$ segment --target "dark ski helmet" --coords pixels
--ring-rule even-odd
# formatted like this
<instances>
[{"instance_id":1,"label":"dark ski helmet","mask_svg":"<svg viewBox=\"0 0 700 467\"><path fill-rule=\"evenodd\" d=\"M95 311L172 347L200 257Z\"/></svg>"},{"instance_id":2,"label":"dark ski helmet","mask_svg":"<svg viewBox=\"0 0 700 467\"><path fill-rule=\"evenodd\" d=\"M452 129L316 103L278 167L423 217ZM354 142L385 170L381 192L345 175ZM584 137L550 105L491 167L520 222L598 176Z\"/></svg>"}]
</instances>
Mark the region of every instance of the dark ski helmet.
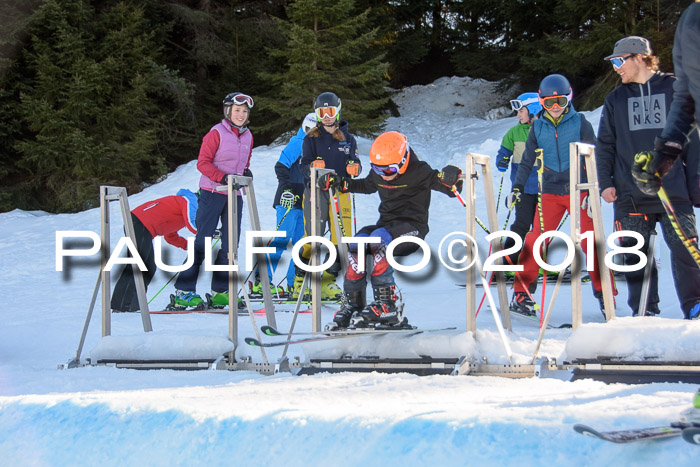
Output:
<instances>
[{"instance_id":1,"label":"dark ski helmet","mask_svg":"<svg viewBox=\"0 0 700 467\"><path fill-rule=\"evenodd\" d=\"M324 92L315 98L314 107L317 120L320 122L324 116L335 117L336 122L340 120L341 107L342 107L340 98L332 92Z\"/></svg>"},{"instance_id":2,"label":"dark ski helmet","mask_svg":"<svg viewBox=\"0 0 700 467\"><path fill-rule=\"evenodd\" d=\"M554 105L564 108L568 106L573 96L573 91L567 78L559 74L552 74L545 77L541 82L539 88L539 101L543 108L548 110L553 108Z\"/></svg>"},{"instance_id":3,"label":"dark ski helmet","mask_svg":"<svg viewBox=\"0 0 700 467\"><path fill-rule=\"evenodd\" d=\"M567 96L572 93L572 88L567 78L559 74L552 74L545 77L541 82L539 86L539 97L562 96Z\"/></svg>"}]
</instances>

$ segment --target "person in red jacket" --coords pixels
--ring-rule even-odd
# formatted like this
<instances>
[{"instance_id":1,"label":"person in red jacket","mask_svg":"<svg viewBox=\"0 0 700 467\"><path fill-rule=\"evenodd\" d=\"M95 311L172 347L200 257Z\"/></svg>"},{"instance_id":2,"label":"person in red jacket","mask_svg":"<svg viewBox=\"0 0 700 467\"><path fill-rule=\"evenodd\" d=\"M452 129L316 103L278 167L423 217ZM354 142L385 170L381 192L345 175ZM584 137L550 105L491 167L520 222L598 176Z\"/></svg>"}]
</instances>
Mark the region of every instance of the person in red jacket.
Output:
<instances>
[{"instance_id":1,"label":"person in red jacket","mask_svg":"<svg viewBox=\"0 0 700 467\"><path fill-rule=\"evenodd\" d=\"M163 197L143 204L135 208L131 212L137 251L147 267L147 271L143 272L144 283L147 288L156 270L154 259L153 239L157 236L163 236L167 243L186 251L187 241L177 233L185 227L195 235L197 232L195 219L198 206L198 196L186 189L180 189L176 195ZM117 281L112 294L111 307L114 312L135 312L140 310L133 273L132 265L125 265Z\"/></svg>"}]
</instances>

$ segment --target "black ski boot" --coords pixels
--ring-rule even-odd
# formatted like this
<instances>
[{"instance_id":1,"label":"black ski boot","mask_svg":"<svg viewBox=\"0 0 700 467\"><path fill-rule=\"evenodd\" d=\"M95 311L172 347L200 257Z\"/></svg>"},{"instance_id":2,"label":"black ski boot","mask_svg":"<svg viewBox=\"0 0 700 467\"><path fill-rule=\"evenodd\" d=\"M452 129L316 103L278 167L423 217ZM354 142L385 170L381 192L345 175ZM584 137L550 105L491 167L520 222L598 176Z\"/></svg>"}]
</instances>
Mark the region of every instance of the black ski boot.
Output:
<instances>
[{"instance_id":1,"label":"black ski boot","mask_svg":"<svg viewBox=\"0 0 700 467\"><path fill-rule=\"evenodd\" d=\"M340 310L334 315L333 322L326 325L325 330L328 331L346 329L350 325L352 316L359 312L364 308L366 301L366 292L365 289L351 292L346 292L341 296L342 306Z\"/></svg>"},{"instance_id":2,"label":"black ski boot","mask_svg":"<svg viewBox=\"0 0 700 467\"><path fill-rule=\"evenodd\" d=\"M373 286L374 301L363 309L358 314L357 319L353 319L352 325L356 327L373 327L378 328L404 326L407 322L403 315L403 304L399 301L395 293L396 285L392 285Z\"/></svg>"},{"instance_id":3,"label":"black ski boot","mask_svg":"<svg viewBox=\"0 0 700 467\"><path fill-rule=\"evenodd\" d=\"M593 293L595 298L597 298L599 303L600 308L603 318L607 321L605 310L603 294L602 290L600 291L594 289ZM613 306L614 310L616 307L616 303L614 295L613 297Z\"/></svg>"},{"instance_id":4,"label":"black ski boot","mask_svg":"<svg viewBox=\"0 0 700 467\"><path fill-rule=\"evenodd\" d=\"M510 306L510 311L528 317L533 317L537 316L535 309L535 303L526 292L515 292L512 299Z\"/></svg>"}]
</instances>

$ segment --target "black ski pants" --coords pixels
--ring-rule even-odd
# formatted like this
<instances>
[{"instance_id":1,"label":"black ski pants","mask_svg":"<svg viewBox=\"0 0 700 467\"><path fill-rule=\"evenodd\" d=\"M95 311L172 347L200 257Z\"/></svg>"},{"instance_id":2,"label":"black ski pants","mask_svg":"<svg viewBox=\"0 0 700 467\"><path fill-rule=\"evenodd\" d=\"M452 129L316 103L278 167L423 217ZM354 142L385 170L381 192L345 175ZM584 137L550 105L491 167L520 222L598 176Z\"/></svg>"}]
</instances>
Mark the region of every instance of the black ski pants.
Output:
<instances>
[{"instance_id":1,"label":"black ski pants","mask_svg":"<svg viewBox=\"0 0 700 467\"><path fill-rule=\"evenodd\" d=\"M683 315L687 319L689 310L700 301L700 269L673 228L671 222L666 213L647 214L635 213L617 214L615 224L616 230L630 230L640 233L644 239L644 244L641 250L646 254L648 250L650 233L656 227L657 223L661 225L663 237L670 251L671 269L678 298L680 302ZM628 289L628 303L635 316L638 311L644 275L644 268L634 271L625 273ZM693 212L678 211L677 214L681 227L689 238L697 238L696 218ZM652 271L648 303L658 303L658 279L656 265L652 263ZM636 264L640 259L634 254L623 254L625 264ZM631 238L621 240L621 246L631 246L635 244L635 239ZM653 257L647 259L653 262Z\"/></svg>"},{"instance_id":2,"label":"black ski pants","mask_svg":"<svg viewBox=\"0 0 700 467\"><path fill-rule=\"evenodd\" d=\"M129 264L124 266L120 274L113 291L111 301L111 309L123 312L135 312L140 310L136 288L133 269L134 265ZM132 221L134 228L135 239L137 251L147 268L147 271L142 272L146 290L156 271L156 267L154 259L153 238L150 233L135 214L131 214Z\"/></svg>"}]
</instances>

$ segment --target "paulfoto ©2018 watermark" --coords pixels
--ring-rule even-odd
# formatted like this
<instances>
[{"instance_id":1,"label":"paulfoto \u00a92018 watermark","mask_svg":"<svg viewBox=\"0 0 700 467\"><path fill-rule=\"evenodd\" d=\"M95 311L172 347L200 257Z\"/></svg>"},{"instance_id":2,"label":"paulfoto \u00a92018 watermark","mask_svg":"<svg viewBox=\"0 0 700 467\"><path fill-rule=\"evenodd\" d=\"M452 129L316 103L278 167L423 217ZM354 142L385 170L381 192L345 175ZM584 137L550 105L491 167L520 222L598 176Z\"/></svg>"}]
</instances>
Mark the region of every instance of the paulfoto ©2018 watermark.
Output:
<instances>
[{"instance_id":1,"label":"paulfoto \u00a92018 watermark","mask_svg":"<svg viewBox=\"0 0 700 467\"><path fill-rule=\"evenodd\" d=\"M604 259L606 266L613 271L628 272L639 270L647 264L647 256L641 249L645 243L642 234L625 230L612 233L607 239L607 250ZM539 267L549 271L559 271L569 266L573 261L576 248L570 236L559 231L548 231L538 237L533 246L533 256ZM416 272L427 266L431 259L430 245L417 236L404 236L394 239L386 248L386 256L389 263L395 270L402 272ZM292 248L292 258L295 265L307 272L320 272L329 268L337 258L336 248L330 240L316 236L307 236L298 241ZM454 231L442 238L438 250L438 257L443 266L453 271L465 271L474 266L478 257L467 252L478 252L477 241L466 232ZM94 231L56 231L56 271L63 271L65 257L90 257L100 252L101 244L99 235ZM523 265L496 264L498 260L520 251L522 244L522 238L510 231L498 231L485 236L488 243L508 236L516 243L512 246L489 255L483 262L483 271L523 271ZM121 237L110 254L103 270L110 271L116 264L133 264L143 271L148 270L130 237ZM250 271L255 265L254 256L260 254L270 254L275 252L275 247L255 245L256 241L273 237L283 237L287 234L282 231L247 231L245 235L245 271ZM187 260L179 265L164 264L162 252L162 236L154 240L154 261L158 269L174 273L186 270L194 264L194 237L187 237ZM542 244L554 238L562 239L566 248L566 255L563 261L557 264L548 264L540 254ZM416 244L423 257L414 265L404 265L397 262L393 254L396 247L407 242ZM305 245L314 243L324 245L328 253L325 262L316 266L308 265L300 257L300 251ZM366 246L381 243L380 237L342 237L342 243L357 245L359 271L365 271ZM204 266L206 271L239 271L238 265L215 265L213 259L212 237L205 237L204 248ZM593 232L589 231L580 236L582 241L587 240L586 269L590 271L595 268L592 251L594 247ZM615 264L612 257L621 254L632 254L640 260L635 264ZM90 248L65 248L64 243L67 239L93 241ZM623 247L617 244L616 239L630 237L636 240L636 245ZM129 251L129 257L120 255L125 248ZM441 251L446 247L447 262Z\"/></svg>"}]
</instances>

